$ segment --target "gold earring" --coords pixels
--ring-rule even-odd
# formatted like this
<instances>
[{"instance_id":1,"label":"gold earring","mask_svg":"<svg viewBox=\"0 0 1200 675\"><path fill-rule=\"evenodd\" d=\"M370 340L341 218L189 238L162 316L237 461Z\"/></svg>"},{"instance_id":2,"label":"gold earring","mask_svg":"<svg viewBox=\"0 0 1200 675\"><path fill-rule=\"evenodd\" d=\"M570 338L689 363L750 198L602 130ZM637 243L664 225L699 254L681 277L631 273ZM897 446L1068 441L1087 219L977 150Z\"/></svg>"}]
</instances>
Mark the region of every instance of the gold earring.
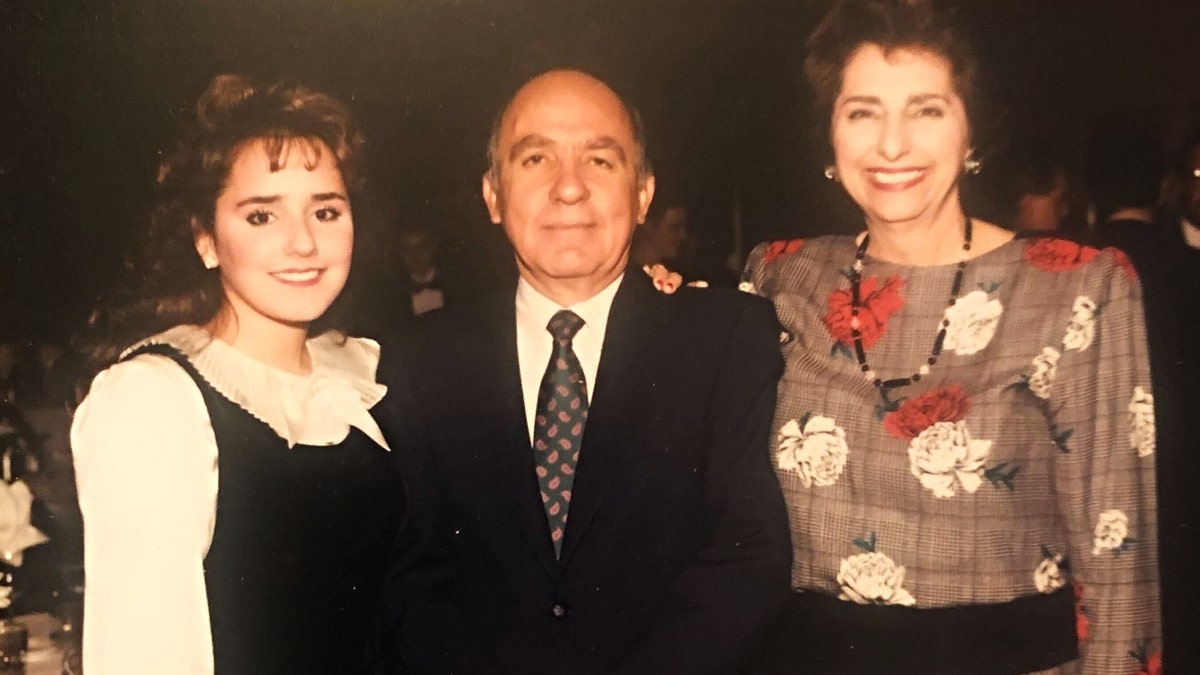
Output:
<instances>
[{"instance_id":1,"label":"gold earring","mask_svg":"<svg viewBox=\"0 0 1200 675\"><path fill-rule=\"evenodd\" d=\"M837 182L838 180L838 173L836 167L831 164L825 167L823 174L826 179Z\"/></svg>"},{"instance_id":2,"label":"gold earring","mask_svg":"<svg viewBox=\"0 0 1200 675\"><path fill-rule=\"evenodd\" d=\"M974 157L970 157L963 161L963 169L966 174L971 175L976 175L980 173L982 169L982 162Z\"/></svg>"}]
</instances>

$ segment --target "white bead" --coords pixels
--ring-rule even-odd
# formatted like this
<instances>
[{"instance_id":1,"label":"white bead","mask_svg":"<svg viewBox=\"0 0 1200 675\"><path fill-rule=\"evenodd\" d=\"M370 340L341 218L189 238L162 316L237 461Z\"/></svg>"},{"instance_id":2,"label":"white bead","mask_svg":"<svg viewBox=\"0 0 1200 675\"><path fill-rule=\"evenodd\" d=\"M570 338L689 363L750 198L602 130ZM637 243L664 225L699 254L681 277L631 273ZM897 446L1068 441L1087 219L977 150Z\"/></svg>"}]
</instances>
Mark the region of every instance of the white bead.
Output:
<instances>
[{"instance_id":1,"label":"white bead","mask_svg":"<svg viewBox=\"0 0 1200 675\"><path fill-rule=\"evenodd\" d=\"M920 366L918 373L923 376L929 374L930 368L928 364L925 364Z\"/></svg>"}]
</instances>

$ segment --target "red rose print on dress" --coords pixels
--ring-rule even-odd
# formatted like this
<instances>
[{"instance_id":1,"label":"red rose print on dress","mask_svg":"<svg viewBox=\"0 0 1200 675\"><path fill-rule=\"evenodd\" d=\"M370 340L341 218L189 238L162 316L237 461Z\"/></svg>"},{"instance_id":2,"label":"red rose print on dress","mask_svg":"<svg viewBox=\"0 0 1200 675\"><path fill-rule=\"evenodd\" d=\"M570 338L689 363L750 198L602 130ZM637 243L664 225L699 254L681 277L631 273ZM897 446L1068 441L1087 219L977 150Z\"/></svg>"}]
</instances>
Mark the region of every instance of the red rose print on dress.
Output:
<instances>
[{"instance_id":1,"label":"red rose print on dress","mask_svg":"<svg viewBox=\"0 0 1200 675\"><path fill-rule=\"evenodd\" d=\"M889 276L881 285L878 277L869 277L861 279L860 290L862 306L857 316L859 333L864 349L868 349L875 345L885 332L886 323L892 314L904 306L905 301L900 292L904 280L897 276ZM833 339L848 347L853 346L854 317L852 313L852 295L849 288L836 290L830 295L828 312L822 319Z\"/></svg>"},{"instance_id":2,"label":"red rose print on dress","mask_svg":"<svg viewBox=\"0 0 1200 675\"><path fill-rule=\"evenodd\" d=\"M1138 661L1140 666L1138 670L1134 671L1133 675L1162 675L1163 671L1161 652L1155 652L1151 653L1149 650L1150 640L1143 640L1137 647L1128 651L1129 656Z\"/></svg>"},{"instance_id":3,"label":"red rose print on dress","mask_svg":"<svg viewBox=\"0 0 1200 675\"><path fill-rule=\"evenodd\" d=\"M1109 247L1102 249L1111 255L1113 260L1124 272L1127 278L1131 281L1138 279L1137 271L1132 262L1124 251L1115 247Z\"/></svg>"},{"instance_id":4,"label":"red rose print on dress","mask_svg":"<svg viewBox=\"0 0 1200 675\"><path fill-rule=\"evenodd\" d=\"M803 239L792 239L794 240L771 242L767 247L762 257L762 263L766 264L776 259L788 256L800 250L805 243Z\"/></svg>"},{"instance_id":5,"label":"red rose print on dress","mask_svg":"<svg viewBox=\"0 0 1200 675\"><path fill-rule=\"evenodd\" d=\"M1080 644L1084 643L1088 639L1089 633L1089 622L1083 602L1083 585L1077 581L1073 582L1077 637Z\"/></svg>"},{"instance_id":6,"label":"red rose print on dress","mask_svg":"<svg viewBox=\"0 0 1200 675\"><path fill-rule=\"evenodd\" d=\"M895 437L910 440L916 438L926 429L939 422L957 422L964 419L970 407L970 401L959 386L951 386L937 389L907 400L896 410L886 415L883 422L886 431Z\"/></svg>"},{"instance_id":7,"label":"red rose print on dress","mask_svg":"<svg viewBox=\"0 0 1200 675\"><path fill-rule=\"evenodd\" d=\"M1025 250L1024 256L1030 263L1039 268L1047 271L1058 272L1073 270L1093 260L1099 253L1099 249L1063 239L1049 238L1041 238L1031 241Z\"/></svg>"}]
</instances>

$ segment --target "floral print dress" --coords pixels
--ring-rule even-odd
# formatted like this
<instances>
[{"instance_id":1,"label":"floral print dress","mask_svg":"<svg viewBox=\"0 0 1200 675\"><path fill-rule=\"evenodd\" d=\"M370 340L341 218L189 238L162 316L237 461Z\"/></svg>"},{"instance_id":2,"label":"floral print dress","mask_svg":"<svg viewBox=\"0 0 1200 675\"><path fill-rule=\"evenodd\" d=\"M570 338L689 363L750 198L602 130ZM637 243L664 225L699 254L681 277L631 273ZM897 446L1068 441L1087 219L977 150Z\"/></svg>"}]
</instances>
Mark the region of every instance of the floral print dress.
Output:
<instances>
[{"instance_id":1,"label":"floral print dress","mask_svg":"<svg viewBox=\"0 0 1200 675\"><path fill-rule=\"evenodd\" d=\"M771 453L789 509L793 540L793 588L856 603L932 607L1000 603L1074 584L1082 663L1067 664L1063 671L1130 673L1154 670L1159 637L1154 465L1154 416L1139 285L1125 254L1113 249L1100 250L1059 239L1016 239L967 262L957 302L947 305L956 265L913 267L864 258L858 326L868 365L883 380L921 375L913 385L880 391L864 375L853 350L849 269L857 245L851 237L834 236L762 245L752 253L741 288L773 300L783 331L780 344L787 364L780 386ZM932 367L927 362L941 321L949 322L940 357Z\"/></svg>"}]
</instances>

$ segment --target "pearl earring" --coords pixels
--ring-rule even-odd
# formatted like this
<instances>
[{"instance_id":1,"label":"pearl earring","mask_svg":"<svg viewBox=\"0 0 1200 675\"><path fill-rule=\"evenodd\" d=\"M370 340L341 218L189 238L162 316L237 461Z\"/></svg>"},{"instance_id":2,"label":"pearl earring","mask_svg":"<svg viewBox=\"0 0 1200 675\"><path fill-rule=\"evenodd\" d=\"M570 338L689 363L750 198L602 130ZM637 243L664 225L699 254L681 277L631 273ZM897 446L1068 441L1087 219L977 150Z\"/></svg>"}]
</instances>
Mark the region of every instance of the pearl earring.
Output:
<instances>
[{"instance_id":1,"label":"pearl earring","mask_svg":"<svg viewBox=\"0 0 1200 675\"><path fill-rule=\"evenodd\" d=\"M836 167L831 164L825 167L823 174L826 179L833 181L838 181L838 173Z\"/></svg>"},{"instance_id":2,"label":"pearl earring","mask_svg":"<svg viewBox=\"0 0 1200 675\"><path fill-rule=\"evenodd\" d=\"M966 174L971 175L976 175L980 173L982 169L982 163L980 160L970 157L963 161L963 169Z\"/></svg>"}]
</instances>

